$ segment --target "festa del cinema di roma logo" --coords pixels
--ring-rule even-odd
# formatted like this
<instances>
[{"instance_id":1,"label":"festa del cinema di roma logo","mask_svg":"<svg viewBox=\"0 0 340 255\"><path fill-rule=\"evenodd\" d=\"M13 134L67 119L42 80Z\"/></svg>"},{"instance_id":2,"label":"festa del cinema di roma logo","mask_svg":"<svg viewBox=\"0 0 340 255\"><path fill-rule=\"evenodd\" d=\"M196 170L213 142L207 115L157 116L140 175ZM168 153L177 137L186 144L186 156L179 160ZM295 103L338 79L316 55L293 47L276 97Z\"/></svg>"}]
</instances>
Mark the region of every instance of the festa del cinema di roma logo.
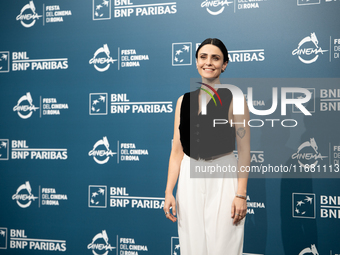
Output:
<instances>
[{"instance_id":1,"label":"festa del cinema di roma logo","mask_svg":"<svg viewBox=\"0 0 340 255\"><path fill-rule=\"evenodd\" d=\"M104 136L103 139L98 140L94 145L91 151L89 151L88 156L93 157L94 161L99 164L104 164L108 162L110 158L114 156L115 155L117 155L117 163L119 163L119 158L120 160L121 161L139 161L140 159L139 157L143 155L149 155L149 153L147 149L138 149L134 143L121 143L117 140L117 152L114 152L110 150L110 145L108 140L106 136ZM119 155L119 150L120 152L120 158ZM120 146L120 151L119 149Z\"/></svg>"},{"instance_id":2,"label":"festa del cinema di roma logo","mask_svg":"<svg viewBox=\"0 0 340 255\"><path fill-rule=\"evenodd\" d=\"M95 255L106 255L111 251L114 249L116 249L116 247L112 247L109 243L109 240L106 230L102 230L102 232L94 236L91 243L89 245L88 243L87 249L92 250L92 253Z\"/></svg>"},{"instance_id":3,"label":"festa del cinema di roma logo","mask_svg":"<svg viewBox=\"0 0 340 255\"><path fill-rule=\"evenodd\" d=\"M210 1L206 0L202 2L201 5L202 8L206 8L207 12L212 15L217 15L221 14L224 10L225 9L225 5L228 6L234 2L232 1L225 0L221 0L215 1L217 0ZM214 9L218 9L219 10L217 10ZM210 6L210 10L209 8Z\"/></svg>"},{"instance_id":4,"label":"festa del cinema di roma logo","mask_svg":"<svg viewBox=\"0 0 340 255\"><path fill-rule=\"evenodd\" d=\"M96 50L93 57L89 60L89 64L93 64L95 69L100 72L103 72L109 69L110 65L117 61L117 59L113 59L110 55L110 51L107 44L102 45L104 46ZM106 57L103 56L107 55L106 56ZM103 53L105 54L100 54Z\"/></svg>"},{"instance_id":5,"label":"festa del cinema di roma logo","mask_svg":"<svg viewBox=\"0 0 340 255\"><path fill-rule=\"evenodd\" d=\"M13 200L16 200L17 204L22 208L26 208L30 206L32 202L32 200L38 199L38 197L36 197L31 193L32 191L30 184L27 180L25 183L25 184L20 185L16 192L12 197ZM25 191L26 189L26 193Z\"/></svg>"},{"instance_id":6,"label":"festa del cinema di roma logo","mask_svg":"<svg viewBox=\"0 0 340 255\"><path fill-rule=\"evenodd\" d=\"M116 154L117 154L116 152L112 152L109 147L110 146L108 140L106 136L104 136L103 139L98 140L94 145L92 150L88 153L89 156L93 156L94 161L99 164L104 164L108 162L110 158L111 155L111 157ZM105 146L106 150L100 149L100 146L104 148ZM96 148L99 147L99 149Z\"/></svg>"},{"instance_id":7,"label":"festa del cinema di roma logo","mask_svg":"<svg viewBox=\"0 0 340 255\"><path fill-rule=\"evenodd\" d=\"M322 48L318 46L319 42L315 33L311 33L311 35L304 38L300 41L297 48L292 51L292 56L297 55L299 60L303 63L308 64L314 63L319 57L319 55L323 53L329 51L327 50L322 50ZM314 44L314 47L310 47L313 46Z\"/></svg>"},{"instance_id":8,"label":"festa del cinema di roma logo","mask_svg":"<svg viewBox=\"0 0 340 255\"><path fill-rule=\"evenodd\" d=\"M18 101L16 106L14 106L13 111L16 111L19 116L23 119L26 119L31 117L33 113L33 111L35 111L39 109L39 107L35 107L34 103L33 105L33 100L31 95L30 92L27 92L25 96L20 97ZM30 105L24 104L21 103L24 102L25 102L26 100L29 104ZM26 115L25 112L28 112Z\"/></svg>"},{"instance_id":9,"label":"festa del cinema di roma logo","mask_svg":"<svg viewBox=\"0 0 340 255\"><path fill-rule=\"evenodd\" d=\"M35 24L36 20L43 16L36 13L36 8L33 1L30 1L28 4L24 5L20 12L20 13L16 18L16 20L20 20L21 24L25 27L27 28L31 27Z\"/></svg>"},{"instance_id":10,"label":"festa del cinema di roma logo","mask_svg":"<svg viewBox=\"0 0 340 255\"><path fill-rule=\"evenodd\" d=\"M299 254L300 255L308 254L319 255L319 254L315 245L316 244L312 244L310 248L308 247L302 250Z\"/></svg>"},{"instance_id":11,"label":"festa del cinema di roma logo","mask_svg":"<svg viewBox=\"0 0 340 255\"><path fill-rule=\"evenodd\" d=\"M318 162L319 159L323 160L324 158L328 158L328 156L322 156L318 151L318 147L316 142L314 138L310 138L310 141L307 141L301 144L298 148L297 152L292 155L292 159L297 159L298 163L303 167L308 168L311 166L315 166L317 165L319 161Z\"/></svg>"}]
</instances>

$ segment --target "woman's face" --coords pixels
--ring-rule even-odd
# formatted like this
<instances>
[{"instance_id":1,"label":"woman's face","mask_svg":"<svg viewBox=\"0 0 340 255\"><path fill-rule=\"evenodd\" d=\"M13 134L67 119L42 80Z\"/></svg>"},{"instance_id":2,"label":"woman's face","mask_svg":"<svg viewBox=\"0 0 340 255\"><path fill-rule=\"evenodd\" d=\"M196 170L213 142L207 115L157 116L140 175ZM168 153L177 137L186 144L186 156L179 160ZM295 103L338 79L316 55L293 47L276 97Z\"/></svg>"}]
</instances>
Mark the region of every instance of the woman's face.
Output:
<instances>
[{"instance_id":1,"label":"woman's face","mask_svg":"<svg viewBox=\"0 0 340 255\"><path fill-rule=\"evenodd\" d=\"M227 64L227 62L223 62L223 54L219 48L218 47L211 44L206 44L199 50L197 60L196 58L196 63L198 71L202 78L211 79L218 78L222 71L226 68Z\"/></svg>"}]
</instances>

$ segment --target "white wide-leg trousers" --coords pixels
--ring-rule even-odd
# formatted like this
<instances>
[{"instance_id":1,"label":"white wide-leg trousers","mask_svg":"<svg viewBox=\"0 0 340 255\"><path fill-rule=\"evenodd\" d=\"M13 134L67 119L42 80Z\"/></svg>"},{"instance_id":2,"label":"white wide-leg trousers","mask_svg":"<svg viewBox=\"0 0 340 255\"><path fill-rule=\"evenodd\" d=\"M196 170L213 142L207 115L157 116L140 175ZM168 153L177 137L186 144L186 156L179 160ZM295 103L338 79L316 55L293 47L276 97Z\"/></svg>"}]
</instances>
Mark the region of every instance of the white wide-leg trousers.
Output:
<instances>
[{"instance_id":1,"label":"white wide-leg trousers","mask_svg":"<svg viewBox=\"0 0 340 255\"><path fill-rule=\"evenodd\" d=\"M239 224L235 226L231 217L231 206L237 190L237 175L233 178L190 178L190 161L195 160L185 155L181 164L180 173L178 183L177 195L178 229L181 255L242 255L243 246L244 224L244 218ZM233 165L237 166L237 160L234 154L232 154L207 162L199 160L199 164L203 164L211 165L211 163L222 165Z\"/></svg>"}]
</instances>

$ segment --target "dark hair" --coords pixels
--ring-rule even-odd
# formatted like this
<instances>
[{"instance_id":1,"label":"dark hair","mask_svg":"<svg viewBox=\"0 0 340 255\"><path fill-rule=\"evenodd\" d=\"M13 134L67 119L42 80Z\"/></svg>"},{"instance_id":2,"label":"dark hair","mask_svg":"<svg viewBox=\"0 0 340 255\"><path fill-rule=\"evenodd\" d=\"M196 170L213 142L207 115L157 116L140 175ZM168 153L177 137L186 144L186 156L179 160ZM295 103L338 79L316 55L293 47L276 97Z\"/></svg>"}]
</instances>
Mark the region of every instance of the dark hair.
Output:
<instances>
[{"instance_id":1,"label":"dark hair","mask_svg":"<svg viewBox=\"0 0 340 255\"><path fill-rule=\"evenodd\" d=\"M197 49L196 54L196 60L198 57L198 53L199 51L204 45L211 44L219 48L223 54L223 62L229 62L228 51L226 47L221 40L220 40L216 38L208 38L203 41Z\"/></svg>"}]
</instances>

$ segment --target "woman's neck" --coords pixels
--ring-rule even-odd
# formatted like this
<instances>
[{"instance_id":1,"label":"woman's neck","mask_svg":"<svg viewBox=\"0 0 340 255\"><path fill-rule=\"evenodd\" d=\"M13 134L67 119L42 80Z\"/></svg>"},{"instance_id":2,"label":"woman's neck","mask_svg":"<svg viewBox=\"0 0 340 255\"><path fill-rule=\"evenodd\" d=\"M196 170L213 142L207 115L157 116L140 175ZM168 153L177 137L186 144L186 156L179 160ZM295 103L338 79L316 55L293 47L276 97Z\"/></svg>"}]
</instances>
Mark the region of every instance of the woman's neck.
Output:
<instances>
[{"instance_id":1,"label":"woman's neck","mask_svg":"<svg viewBox=\"0 0 340 255\"><path fill-rule=\"evenodd\" d=\"M207 79L202 77L202 83L212 86L214 89L216 84L220 84L220 80L219 77L218 77L214 79Z\"/></svg>"}]
</instances>

